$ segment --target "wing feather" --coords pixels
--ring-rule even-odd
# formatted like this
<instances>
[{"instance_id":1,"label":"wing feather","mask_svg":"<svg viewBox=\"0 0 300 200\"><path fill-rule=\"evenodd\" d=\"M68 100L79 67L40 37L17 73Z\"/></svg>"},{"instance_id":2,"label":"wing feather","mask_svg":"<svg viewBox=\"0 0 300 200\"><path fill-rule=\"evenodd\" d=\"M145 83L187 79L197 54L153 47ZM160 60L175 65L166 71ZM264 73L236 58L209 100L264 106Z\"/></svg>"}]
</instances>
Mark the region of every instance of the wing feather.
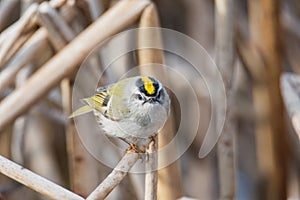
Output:
<instances>
[{"instance_id":1,"label":"wing feather","mask_svg":"<svg viewBox=\"0 0 300 200\"><path fill-rule=\"evenodd\" d=\"M96 89L96 94L88 98L84 98L83 101L86 105L80 108L70 115L69 119L70 118L78 116L84 114L93 110L95 110L99 112L104 116L109 119L116 121L118 121L123 118L126 113L128 112L128 108L127 107L124 103L122 93L121 91L123 91L125 86L129 79L126 79L122 80L116 84L112 84L107 86L101 87ZM112 93L114 94L112 99Z\"/></svg>"},{"instance_id":2,"label":"wing feather","mask_svg":"<svg viewBox=\"0 0 300 200\"><path fill-rule=\"evenodd\" d=\"M83 106L78 109L71 114L68 118L73 118L78 116L89 112L93 110L93 108L88 105L84 105L86 106Z\"/></svg>"}]
</instances>

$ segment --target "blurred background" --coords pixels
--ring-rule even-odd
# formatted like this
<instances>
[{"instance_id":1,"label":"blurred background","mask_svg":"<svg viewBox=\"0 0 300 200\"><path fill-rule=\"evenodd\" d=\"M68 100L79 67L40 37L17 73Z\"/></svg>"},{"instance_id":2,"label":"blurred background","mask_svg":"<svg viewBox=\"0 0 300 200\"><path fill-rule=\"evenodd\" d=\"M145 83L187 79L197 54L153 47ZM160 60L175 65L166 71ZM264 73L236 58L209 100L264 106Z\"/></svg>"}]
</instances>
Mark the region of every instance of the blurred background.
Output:
<instances>
[{"instance_id":1,"label":"blurred background","mask_svg":"<svg viewBox=\"0 0 300 200\"><path fill-rule=\"evenodd\" d=\"M127 29L149 26L159 26L177 31L187 35L202 45L219 68L223 78L226 97L219 97L217 104L212 104L210 95L204 82L189 71L188 79L197 89L196 94L201 112L198 133L187 150L176 162L158 172L158 200L187 198L204 200L225 199L251 200L258 199L300 199L300 159L299 155L300 117L300 47L300 2L296 0L277 1L273 0L154 0L149 8L149 13L137 14L133 3L123 9L115 10L106 19L106 28L95 32L104 37L110 36ZM94 90L96 85L90 85L93 79L100 86L115 82L131 68L141 63L144 55L136 50L112 63L107 59L115 53L108 43L84 60L101 39L76 37L87 30L91 30L90 25L101 20L106 11L113 9L120 2L116 0L0 0L0 155L5 157L60 185L84 197L88 196L112 170L97 160L91 151L98 152L107 156L114 155L117 160L123 155L111 151L100 141L98 133L99 129L83 121L83 126L90 131L89 135L78 134L73 120L67 119L72 111L72 89L79 66L83 63L88 66L83 84L83 96L89 96ZM224 128L218 143L210 153L203 158L199 158L198 154L212 116L211 107L225 102L227 106ZM109 195L106 199L144 199L144 174L129 174ZM49 199L44 196L5 176L0 173L0 199L16 200L21 199ZM169 91L172 98L172 110L170 119L162 131L169 134L160 139L162 147L172 140L181 121L180 104L173 93ZM160 60L161 52L155 52L152 60L161 63L164 59L170 67L185 66L181 58L168 52L163 52L164 58ZM169 81L185 96L186 88L174 80ZM203 55L199 53L199 58L203 60L203 68L209 68L212 64L207 64ZM111 68L104 73L99 81L97 75L111 64ZM75 44L74 54L67 48L70 43ZM85 140L93 143L87 150ZM94 116L90 115L85 120L91 121ZM136 2L136 10L141 6ZM129 45L123 42L120 47ZM194 134L186 130L187 135ZM188 95L185 102L190 102ZM122 0L130 2L139 0ZM113 29L109 35L105 33Z\"/></svg>"}]
</instances>

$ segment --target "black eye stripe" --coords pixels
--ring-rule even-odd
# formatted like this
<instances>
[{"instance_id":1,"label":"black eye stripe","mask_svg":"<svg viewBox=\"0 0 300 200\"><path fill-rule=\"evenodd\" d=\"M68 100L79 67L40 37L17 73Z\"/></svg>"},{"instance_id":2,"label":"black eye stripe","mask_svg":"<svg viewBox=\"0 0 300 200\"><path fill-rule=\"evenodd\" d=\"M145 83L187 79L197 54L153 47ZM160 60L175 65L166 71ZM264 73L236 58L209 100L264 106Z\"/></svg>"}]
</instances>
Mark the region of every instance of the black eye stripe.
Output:
<instances>
[{"instance_id":1,"label":"black eye stripe","mask_svg":"<svg viewBox=\"0 0 300 200\"><path fill-rule=\"evenodd\" d=\"M159 98L163 98L164 97L164 93L162 89L161 89L158 94L157 97Z\"/></svg>"}]
</instances>

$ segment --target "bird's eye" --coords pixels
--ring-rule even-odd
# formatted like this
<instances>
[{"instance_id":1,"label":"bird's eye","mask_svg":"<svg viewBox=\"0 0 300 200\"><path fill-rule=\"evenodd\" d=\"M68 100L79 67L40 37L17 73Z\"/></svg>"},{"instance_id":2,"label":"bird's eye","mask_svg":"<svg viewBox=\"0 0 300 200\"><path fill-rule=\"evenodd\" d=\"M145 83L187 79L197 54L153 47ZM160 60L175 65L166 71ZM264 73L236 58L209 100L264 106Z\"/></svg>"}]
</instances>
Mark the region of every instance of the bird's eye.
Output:
<instances>
[{"instance_id":1,"label":"bird's eye","mask_svg":"<svg viewBox=\"0 0 300 200\"><path fill-rule=\"evenodd\" d=\"M143 98L140 94L136 94L136 99L141 100L143 100Z\"/></svg>"}]
</instances>

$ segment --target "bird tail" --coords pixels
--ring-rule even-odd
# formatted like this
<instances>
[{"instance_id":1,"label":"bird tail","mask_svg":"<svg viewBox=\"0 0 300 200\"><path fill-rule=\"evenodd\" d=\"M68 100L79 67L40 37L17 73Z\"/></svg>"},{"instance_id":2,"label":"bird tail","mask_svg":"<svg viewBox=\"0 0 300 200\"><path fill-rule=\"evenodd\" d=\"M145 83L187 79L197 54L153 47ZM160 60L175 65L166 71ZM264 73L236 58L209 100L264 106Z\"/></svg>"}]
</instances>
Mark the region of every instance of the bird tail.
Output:
<instances>
[{"instance_id":1,"label":"bird tail","mask_svg":"<svg viewBox=\"0 0 300 200\"><path fill-rule=\"evenodd\" d=\"M78 116L89 112L93 110L93 109L90 105L87 105L83 106L78 109L72 113L69 117L69 118L73 118Z\"/></svg>"},{"instance_id":2,"label":"bird tail","mask_svg":"<svg viewBox=\"0 0 300 200\"><path fill-rule=\"evenodd\" d=\"M107 101L109 101L105 98L108 96L107 94L102 92L102 93L97 94L91 97L82 99L82 102L87 105L81 107L74 112L68 117L71 118L72 118L89 112L95 109L96 110L102 113L103 113L103 109L107 106Z\"/></svg>"}]
</instances>

